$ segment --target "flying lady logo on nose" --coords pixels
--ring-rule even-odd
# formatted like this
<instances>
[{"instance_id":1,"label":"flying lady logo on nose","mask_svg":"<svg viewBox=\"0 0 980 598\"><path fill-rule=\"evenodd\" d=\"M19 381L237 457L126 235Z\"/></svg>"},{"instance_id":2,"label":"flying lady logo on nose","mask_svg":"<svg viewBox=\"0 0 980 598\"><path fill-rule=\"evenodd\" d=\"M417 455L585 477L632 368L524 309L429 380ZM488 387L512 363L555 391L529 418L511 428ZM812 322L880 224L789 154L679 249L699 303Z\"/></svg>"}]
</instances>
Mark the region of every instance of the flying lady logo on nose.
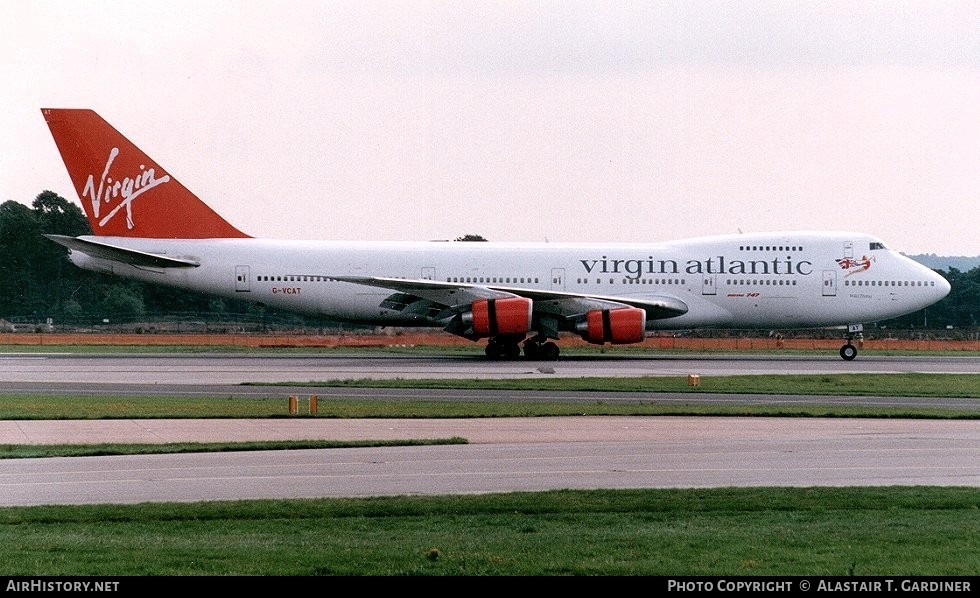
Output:
<instances>
[{"instance_id":1,"label":"flying lady logo on nose","mask_svg":"<svg viewBox=\"0 0 980 598\"><path fill-rule=\"evenodd\" d=\"M836 261L841 268L848 271L845 277L855 274L867 271L871 266L874 259L863 255L861 259L848 258L848 257L836 259Z\"/></svg>"}]
</instances>

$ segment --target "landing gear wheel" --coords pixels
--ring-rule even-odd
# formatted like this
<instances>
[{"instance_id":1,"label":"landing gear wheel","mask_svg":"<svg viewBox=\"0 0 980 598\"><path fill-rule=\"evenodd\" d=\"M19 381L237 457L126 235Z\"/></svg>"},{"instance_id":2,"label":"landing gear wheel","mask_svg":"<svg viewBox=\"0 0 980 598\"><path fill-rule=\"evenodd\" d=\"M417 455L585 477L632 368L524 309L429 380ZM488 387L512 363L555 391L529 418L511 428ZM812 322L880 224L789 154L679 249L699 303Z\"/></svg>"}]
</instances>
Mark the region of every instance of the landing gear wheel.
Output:
<instances>
[{"instance_id":1,"label":"landing gear wheel","mask_svg":"<svg viewBox=\"0 0 980 598\"><path fill-rule=\"evenodd\" d=\"M537 360L547 360L552 361L557 360L560 352L558 345L550 341L544 341L542 337L538 337L539 340L531 339L526 340L523 344L523 352L526 359Z\"/></svg>"},{"instance_id":2,"label":"landing gear wheel","mask_svg":"<svg viewBox=\"0 0 980 598\"><path fill-rule=\"evenodd\" d=\"M485 353L488 358L495 359L512 359L520 356L520 346L515 342L504 341L491 339L485 348Z\"/></svg>"},{"instance_id":3,"label":"landing gear wheel","mask_svg":"<svg viewBox=\"0 0 980 598\"><path fill-rule=\"evenodd\" d=\"M556 343L550 341L544 343L540 346L539 353L542 359L550 360L554 361L558 359L560 353L560 349Z\"/></svg>"},{"instance_id":4,"label":"landing gear wheel","mask_svg":"<svg viewBox=\"0 0 980 598\"><path fill-rule=\"evenodd\" d=\"M844 360L849 361L853 360L857 354L857 348L853 345L847 342L840 350L840 355Z\"/></svg>"}]
</instances>

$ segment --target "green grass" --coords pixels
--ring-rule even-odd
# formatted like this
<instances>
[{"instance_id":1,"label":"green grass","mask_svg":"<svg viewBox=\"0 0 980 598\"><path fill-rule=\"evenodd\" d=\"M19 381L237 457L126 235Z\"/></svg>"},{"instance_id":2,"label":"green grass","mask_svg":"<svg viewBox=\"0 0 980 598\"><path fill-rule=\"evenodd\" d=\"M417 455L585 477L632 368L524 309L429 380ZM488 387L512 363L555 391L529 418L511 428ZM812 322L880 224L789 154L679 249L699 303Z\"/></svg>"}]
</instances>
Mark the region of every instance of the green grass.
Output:
<instances>
[{"instance_id":1,"label":"green grass","mask_svg":"<svg viewBox=\"0 0 980 598\"><path fill-rule=\"evenodd\" d=\"M470 496L402 497L103 506L0 508L0 558L5 576L147 575L404 576L724 575L728 576L811 575L838 576L974 576L980 573L980 492L974 488L895 487L891 488L847 488L687 489L603 491L559 491Z\"/></svg>"},{"instance_id":2,"label":"green grass","mask_svg":"<svg viewBox=\"0 0 980 598\"><path fill-rule=\"evenodd\" d=\"M407 387L416 388L523 390L594 392L661 392L682 393L781 394L871 396L966 397L980 398L980 374L929 374L921 373L875 374L832 374L700 376L698 386L690 386L687 375L627 377L570 377L506 379L424 379L420 380L388 379L335 380L277 383L271 385L391 388ZM256 386L269 384L250 383Z\"/></svg>"},{"instance_id":3,"label":"green grass","mask_svg":"<svg viewBox=\"0 0 980 598\"><path fill-rule=\"evenodd\" d=\"M460 437L441 439L370 440L356 441L304 440L209 443L191 442L146 444L81 444L35 445L24 444L0 445L0 459L19 458L63 457L197 453L269 450L286 450L402 446L442 445L449 444L467 444L466 440Z\"/></svg>"},{"instance_id":4,"label":"green grass","mask_svg":"<svg viewBox=\"0 0 980 598\"><path fill-rule=\"evenodd\" d=\"M467 401L463 402L354 399L319 399L316 415L301 413L295 416L288 415L288 399L250 398L199 399L177 397L64 397L50 395L3 397L0 418L7 420L92 419L207 418L280 418L291 417L310 418L430 418L525 417L629 415L817 417L882 417L972 419L980 418L980 400L976 409L947 409L927 407L886 407L854 405L821 405L817 404L757 405L698 404L696 400L686 404L662 404L653 399L629 403L596 401L571 403L519 402ZM306 408L307 396L301 395L301 404Z\"/></svg>"},{"instance_id":5,"label":"green grass","mask_svg":"<svg viewBox=\"0 0 980 598\"><path fill-rule=\"evenodd\" d=\"M382 417L511 417L581 415L737 415L825 417L957 417L976 418L980 413L980 400L975 410L910 407L870 407L851 405L799 405L740 405L714 404L698 397L706 393L793 394L814 395L951 397L980 398L980 374L879 374L874 376L831 374L827 375L747 376L702 377L699 387L688 386L686 377L594 378L568 378L492 380L364 380L285 383L293 386L450 388L467 389L566 391L581 393L581 401L495 401L489 394L486 400L386 400L334 398L319 400L316 417L347 418ZM0 419L219 418L288 417L288 394L278 398L118 396L10 395L0 400ZM661 402L647 394L634 401L604 401L590 397L589 392L688 393L691 400L685 404ZM297 397L305 405L308 395Z\"/></svg>"}]
</instances>

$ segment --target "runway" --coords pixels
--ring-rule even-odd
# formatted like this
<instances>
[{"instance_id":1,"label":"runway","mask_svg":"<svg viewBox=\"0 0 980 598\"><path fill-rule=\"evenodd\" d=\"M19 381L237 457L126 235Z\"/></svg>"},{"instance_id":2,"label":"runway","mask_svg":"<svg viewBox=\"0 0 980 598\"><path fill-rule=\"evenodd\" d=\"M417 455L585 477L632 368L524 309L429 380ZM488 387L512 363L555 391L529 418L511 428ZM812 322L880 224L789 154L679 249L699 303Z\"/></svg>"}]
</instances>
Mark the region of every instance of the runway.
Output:
<instances>
[{"instance_id":1,"label":"runway","mask_svg":"<svg viewBox=\"0 0 980 598\"><path fill-rule=\"evenodd\" d=\"M559 417L543 418L348 420L326 419L24 421L0 421L0 444L125 442L228 441L295 438L345 440L464 438L468 443L453 445L164 455L0 460L0 505L72 504L366 496L409 494L457 494L569 488L645 488L753 486L942 485L980 487L980 423L973 419L938 420L688 417ZM978 358L867 358L845 363L813 358L776 359L714 356L710 358L608 358L561 361L547 365L531 363L494 363L466 358L360 356L188 355L5 355L0 356L0 394L132 391L136 387L165 394L184 389L224 396L226 392L267 387L239 386L241 382L322 380L377 375L425 378L437 375L463 377L497 376L608 375L685 375L695 369L703 376L735 371L743 373L849 370L871 374L886 371L977 372ZM870 397L811 398L807 401L866 400ZM964 401L960 408L976 410L975 399ZM494 396L494 391L480 391L481 401ZM369 389L374 397L388 391Z\"/></svg>"},{"instance_id":2,"label":"runway","mask_svg":"<svg viewBox=\"0 0 980 598\"><path fill-rule=\"evenodd\" d=\"M0 382L152 384L239 384L251 382L307 382L315 380L458 378L495 378L685 376L693 372L701 375L887 373L911 372L926 373L980 373L980 357L970 354L963 356L911 356L907 357L863 355L848 363L835 355L762 355L757 354L703 355L604 355L600 353L587 357L564 357L557 361L489 361L481 356L381 354L304 354L274 353L231 354L143 353L84 354L70 353L2 353L0 357Z\"/></svg>"}]
</instances>

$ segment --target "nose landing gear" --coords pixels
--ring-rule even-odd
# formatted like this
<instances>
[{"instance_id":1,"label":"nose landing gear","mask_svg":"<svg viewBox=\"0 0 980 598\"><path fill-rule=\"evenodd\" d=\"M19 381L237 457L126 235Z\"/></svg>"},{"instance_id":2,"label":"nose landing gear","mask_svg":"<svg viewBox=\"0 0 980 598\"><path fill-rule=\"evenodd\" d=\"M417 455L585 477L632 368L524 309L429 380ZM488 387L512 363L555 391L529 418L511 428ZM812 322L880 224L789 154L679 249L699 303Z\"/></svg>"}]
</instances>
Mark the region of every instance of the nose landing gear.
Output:
<instances>
[{"instance_id":1,"label":"nose landing gear","mask_svg":"<svg viewBox=\"0 0 980 598\"><path fill-rule=\"evenodd\" d=\"M858 349L851 342L857 337L859 345L863 337L863 324L850 324L848 328L847 340L845 345L840 348L840 356L846 361L852 361L857 355Z\"/></svg>"}]
</instances>

